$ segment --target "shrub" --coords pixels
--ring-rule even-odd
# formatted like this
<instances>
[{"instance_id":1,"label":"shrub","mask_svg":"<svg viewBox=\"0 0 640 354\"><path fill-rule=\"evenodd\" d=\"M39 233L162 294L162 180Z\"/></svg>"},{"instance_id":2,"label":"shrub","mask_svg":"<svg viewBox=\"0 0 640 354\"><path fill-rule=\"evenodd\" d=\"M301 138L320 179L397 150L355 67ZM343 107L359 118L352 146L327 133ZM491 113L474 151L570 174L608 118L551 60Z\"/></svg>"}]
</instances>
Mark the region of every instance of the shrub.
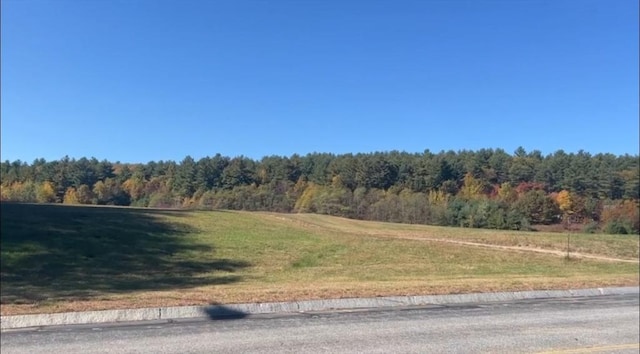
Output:
<instances>
[{"instance_id":1,"label":"shrub","mask_svg":"<svg viewBox=\"0 0 640 354\"><path fill-rule=\"evenodd\" d=\"M602 221L605 226L604 230L608 233L621 234L619 233L633 234L638 233L640 229L640 213L638 203L637 201L626 200L621 202L614 202L608 205L606 205L602 213Z\"/></svg>"},{"instance_id":2,"label":"shrub","mask_svg":"<svg viewBox=\"0 0 640 354\"><path fill-rule=\"evenodd\" d=\"M612 220L607 223L604 228L604 231L609 234L635 234L632 224L628 222L620 220Z\"/></svg>"}]
</instances>

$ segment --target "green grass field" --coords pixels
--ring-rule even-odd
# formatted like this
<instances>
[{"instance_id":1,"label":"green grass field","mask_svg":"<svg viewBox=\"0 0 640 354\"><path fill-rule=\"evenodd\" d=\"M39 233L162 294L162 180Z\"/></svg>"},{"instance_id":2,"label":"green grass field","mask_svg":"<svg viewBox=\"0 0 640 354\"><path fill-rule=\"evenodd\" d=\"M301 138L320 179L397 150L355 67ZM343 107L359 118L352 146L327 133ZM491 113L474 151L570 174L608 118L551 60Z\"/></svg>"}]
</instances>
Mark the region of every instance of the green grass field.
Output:
<instances>
[{"instance_id":1,"label":"green grass field","mask_svg":"<svg viewBox=\"0 0 640 354\"><path fill-rule=\"evenodd\" d=\"M580 258L567 259L561 256L520 250L496 249L440 242L435 239L564 251L567 235L450 228L358 221L319 215L258 213L218 211L177 211L127 208L17 204L1 204L1 293L2 315L112 308L276 301L313 298L455 293L508 290L549 289L619 285L638 285L638 263ZM620 259L638 260L638 236L572 235L573 252Z\"/></svg>"}]
</instances>

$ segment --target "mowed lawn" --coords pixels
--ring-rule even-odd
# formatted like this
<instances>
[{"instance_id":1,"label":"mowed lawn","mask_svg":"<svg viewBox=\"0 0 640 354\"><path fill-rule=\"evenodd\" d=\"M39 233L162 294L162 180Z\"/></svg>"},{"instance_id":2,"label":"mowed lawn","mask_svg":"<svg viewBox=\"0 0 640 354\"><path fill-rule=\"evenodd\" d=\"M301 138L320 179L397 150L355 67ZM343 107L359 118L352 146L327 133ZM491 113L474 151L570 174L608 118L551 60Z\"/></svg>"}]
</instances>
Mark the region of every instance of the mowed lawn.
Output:
<instances>
[{"instance_id":1,"label":"mowed lawn","mask_svg":"<svg viewBox=\"0 0 640 354\"><path fill-rule=\"evenodd\" d=\"M357 221L327 216L219 211L182 211L103 207L17 204L1 204L1 315L137 307L273 301L365 296L408 295L538 289L559 289L604 286L638 285L638 263L564 257L552 254L486 248L435 241L439 239L556 250L565 250L567 235L450 228ZM572 235L572 248L582 253L631 260L638 259L638 236Z\"/></svg>"}]
</instances>

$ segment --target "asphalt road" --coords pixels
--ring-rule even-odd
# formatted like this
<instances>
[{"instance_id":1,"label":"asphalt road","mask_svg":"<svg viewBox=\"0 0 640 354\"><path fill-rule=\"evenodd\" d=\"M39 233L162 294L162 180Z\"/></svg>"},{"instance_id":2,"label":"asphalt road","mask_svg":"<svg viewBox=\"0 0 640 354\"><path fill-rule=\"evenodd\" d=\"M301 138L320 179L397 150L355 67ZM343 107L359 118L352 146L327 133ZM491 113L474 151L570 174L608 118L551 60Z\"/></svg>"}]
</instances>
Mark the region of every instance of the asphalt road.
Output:
<instances>
[{"instance_id":1,"label":"asphalt road","mask_svg":"<svg viewBox=\"0 0 640 354\"><path fill-rule=\"evenodd\" d=\"M638 353L640 338L640 299L638 294L578 298L552 299L412 308L286 315L280 316L251 316L237 319L166 322L151 322L123 325L51 327L43 329L3 332L1 338L1 353L261 353L540 353Z\"/></svg>"}]
</instances>

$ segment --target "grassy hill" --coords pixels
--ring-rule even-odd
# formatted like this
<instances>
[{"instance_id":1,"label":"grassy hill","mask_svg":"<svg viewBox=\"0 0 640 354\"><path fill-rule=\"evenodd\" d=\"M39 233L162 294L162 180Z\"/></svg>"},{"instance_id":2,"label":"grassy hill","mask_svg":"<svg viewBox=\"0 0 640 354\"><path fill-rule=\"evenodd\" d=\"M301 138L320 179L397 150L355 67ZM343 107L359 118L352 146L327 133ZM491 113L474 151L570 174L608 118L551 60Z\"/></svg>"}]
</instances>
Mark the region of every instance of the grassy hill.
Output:
<instances>
[{"instance_id":1,"label":"grassy hill","mask_svg":"<svg viewBox=\"0 0 640 354\"><path fill-rule=\"evenodd\" d=\"M455 293L542 288L549 289L638 284L638 236L571 235L572 258L565 258L567 235L450 228L359 221L320 215L206 211L186 211L53 205L1 204L1 299L3 315L11 314L136 307L245 302L340 297Z\"/></svg>"}]
</instances>

